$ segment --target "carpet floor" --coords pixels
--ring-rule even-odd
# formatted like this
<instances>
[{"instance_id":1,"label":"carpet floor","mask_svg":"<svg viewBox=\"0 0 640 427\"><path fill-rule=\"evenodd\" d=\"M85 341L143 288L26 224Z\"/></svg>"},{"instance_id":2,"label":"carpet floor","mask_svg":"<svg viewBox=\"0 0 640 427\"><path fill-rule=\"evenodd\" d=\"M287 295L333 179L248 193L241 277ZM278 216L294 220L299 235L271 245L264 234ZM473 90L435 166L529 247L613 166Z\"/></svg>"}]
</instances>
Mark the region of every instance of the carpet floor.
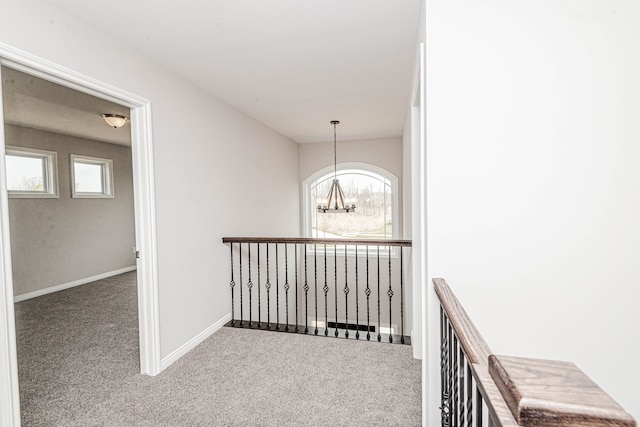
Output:
<instances>
[{"instance_id":1,"label":"carpet floor","mask_svg":"<svg viewBox=\"0 0 640 427\"><path fill-rule=\"evenodd\" d=\"M228 328L221 329L156 377L142 376L139 372L136 284L133 272L15 304L22 422L24 426L419 426L421 422L421 388L420 363L412 358L410 346L394 345L271 332Z\"/></svg>"}]
</instances>

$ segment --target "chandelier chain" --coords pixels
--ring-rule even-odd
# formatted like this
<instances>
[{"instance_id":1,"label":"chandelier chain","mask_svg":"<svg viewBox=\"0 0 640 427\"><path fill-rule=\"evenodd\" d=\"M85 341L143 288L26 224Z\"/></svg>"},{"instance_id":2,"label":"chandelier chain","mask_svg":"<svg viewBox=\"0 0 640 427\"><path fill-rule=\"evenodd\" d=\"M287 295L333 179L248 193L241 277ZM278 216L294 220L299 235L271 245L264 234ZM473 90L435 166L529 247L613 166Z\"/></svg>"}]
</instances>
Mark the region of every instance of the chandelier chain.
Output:
<instances>
[{"instance_id":1,"label":"chandelier chain","mask_svg":"<svg viewBox=\"0 0 640 427\"><path fill-rule=\"evenodd\" d=\"M336 127L337 123L335 122L333 123L334 129L334 179L337 179L337 151L336 132Z\"/></svg>"}]
</instances>

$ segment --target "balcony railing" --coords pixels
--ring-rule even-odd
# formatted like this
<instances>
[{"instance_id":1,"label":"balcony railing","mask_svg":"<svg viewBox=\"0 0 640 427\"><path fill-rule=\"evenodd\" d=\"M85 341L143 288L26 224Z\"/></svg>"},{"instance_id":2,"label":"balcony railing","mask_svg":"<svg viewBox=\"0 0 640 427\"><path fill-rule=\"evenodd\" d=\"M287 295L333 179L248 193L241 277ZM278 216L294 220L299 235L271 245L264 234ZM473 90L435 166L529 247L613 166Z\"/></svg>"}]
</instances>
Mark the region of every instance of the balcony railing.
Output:
<instances>
[{"instance_id":1,"label":"balcony railing","mask_svg":"<svg viewBox=\"0 0 640 427\"><path fill-rule=\"evenodd\" d=\"M440 309L441 426L446 427L466 427L481 426L498 427L605 426L633 427L637 424L631 416L572 363L494 355L443 278L434 280L434 287L440 301Z\"/></svg>"},{"instance_id":2,"label":"balcony railing","mask_svg":"<svg viewBox=\"0 0 640 427\"><path fill-rule=\"evenodd\" d=\"M399 240L226 237L222 240L230 249L231 320L226 326L317 335L405 344L410 344L410 338L406 333L406 317L407 278L404 261L412 241Z\"/></svg>"}]
</instances>

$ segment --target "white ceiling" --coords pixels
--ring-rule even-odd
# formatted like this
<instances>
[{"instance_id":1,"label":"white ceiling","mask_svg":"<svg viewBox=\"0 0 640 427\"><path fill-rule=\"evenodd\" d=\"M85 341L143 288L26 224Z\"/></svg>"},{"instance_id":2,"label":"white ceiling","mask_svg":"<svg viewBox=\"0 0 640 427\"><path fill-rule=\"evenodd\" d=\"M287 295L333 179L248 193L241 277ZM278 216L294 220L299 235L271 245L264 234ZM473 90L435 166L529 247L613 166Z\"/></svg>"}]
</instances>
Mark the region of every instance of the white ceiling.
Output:
<instances>
[{"instance_id":1,"label":"white ceiling","mask_svg":"<svg viewBox=\"0 0 640 427\"><path fill-rule=\"evenodd\" d=\"M146 0L114 0L106 2L79 0L46 0L99 30L135 48L190 80L196 85L297 142L312 142L332 140L331 119L342 121L337 133L341 140L401 136L411 92L420 0L179 0L168 1Z\"/></svg>"}]
</instances>

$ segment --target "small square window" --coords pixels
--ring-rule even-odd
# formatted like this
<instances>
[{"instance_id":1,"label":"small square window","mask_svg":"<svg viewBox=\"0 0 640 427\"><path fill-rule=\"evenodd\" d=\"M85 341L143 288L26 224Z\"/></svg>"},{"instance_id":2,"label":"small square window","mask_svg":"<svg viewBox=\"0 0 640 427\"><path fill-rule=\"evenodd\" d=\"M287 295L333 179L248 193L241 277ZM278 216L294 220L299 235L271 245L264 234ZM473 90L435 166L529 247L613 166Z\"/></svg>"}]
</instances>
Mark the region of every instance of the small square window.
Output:
<instances>
[{"instance_id":1,"label":"small square window","mask_svg":"<svg viewBox=\"0 0 640 427\"><path fill-rule=\"evenodd\" d=\"M10 146L6 146L6 153L5 158L7 187L9 198L58 198L57 170L57 155L55 152L21 147Z\"/></svg>"},{"instance_id":2,"label":"small square window","mask_svg":"<svg viewBox=\"0 0 640 427\"><path fill-rule=\"evenodd\" d=\"M71 154L71 159L72 197L77 198L113 198L113 162L109 159L104 159Z\"/></svg>"}]
</instances>

